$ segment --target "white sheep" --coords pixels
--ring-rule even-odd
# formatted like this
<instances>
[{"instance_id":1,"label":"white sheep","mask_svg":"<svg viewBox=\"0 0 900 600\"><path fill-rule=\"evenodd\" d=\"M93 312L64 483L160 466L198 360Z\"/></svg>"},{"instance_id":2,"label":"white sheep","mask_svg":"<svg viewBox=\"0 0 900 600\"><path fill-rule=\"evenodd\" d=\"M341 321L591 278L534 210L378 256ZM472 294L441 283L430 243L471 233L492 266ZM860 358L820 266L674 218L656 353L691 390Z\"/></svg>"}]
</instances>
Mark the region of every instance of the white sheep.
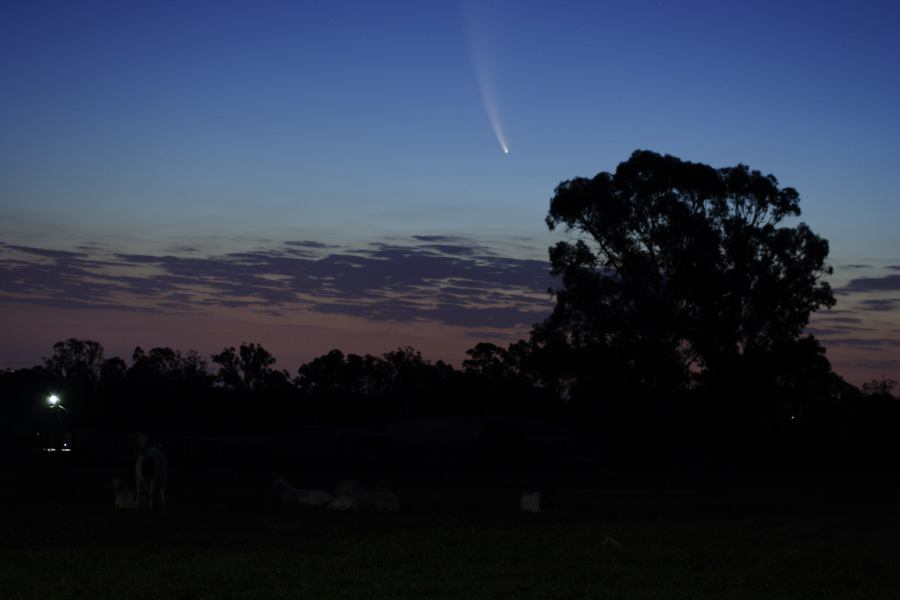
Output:
<instances>
[{"instance_id":1,"label":"white sheep","mask_svg":"<svg viewBox=\"0 0 900 600\"><path fill-rule=\"evenodd\" d=\"M396 512L400 510L398 498L393 493L386 491L380 491L367 494L365 498L365 505L370 508L377 511L392 512Z\"/></svg>"},{"instance_id":2,"label":"white sheep","mask_svg":"<svg viewBox=\"0 0 900 600\"><path fill-rule=\"evenodd\" d=\"M395 495L390 492L364 492L360 491L353 495L347 495L339 496L333 500L328 506L328 510L373 510L383 512L396 512L400 510L400 503Z\"/></svg>"},{"instance_id":3,"label":"white sheep","mask_svg":"<svg viewBox=\"0 0 900 600\"><path fill-rule=\"evenodd\" d=\"M326 492L319 490L297 490L298 494L298 500L300 504L317 507L327 505L333 500L333 496Z\"/></svg>"},{"instance_id":4,"label":"white sheep","mask_svg":"<svg viewBox=\"0 0 900 600\"><path fill-rule=\"evenodd\" d=\"M166 456L159 447L151 447L139 455L135 464L137 505L141 507L146 506L153 508L163 507L165 503L165 494L168 466L168 462Z\"/></svg>"},{"instance_id":5,"label":"white sheep","mask_svg":"<svg viewBox=\"0 0 900 600\"><path fill-rule=\"evenodd\" d=\"M335 497L348 496L358 496L363 493L363 489L360 483L354 480L347 480L338 485L335 492Z\"/></svg>"},{"instance_id":6,"label":"white sheep","mask_svg":"<svg viewBox=\"0 0 900 600\"><path fill-rule=\"evenodd\" d=\"M273 482L272 491L272 498L275 503L282 504L293 504L297 503L296 490L285 478L280 477Z\"/></svg>"},{"instance_id":7,"label":"white sheep","mask_svg":"<svg viewBox=\"0 0 900 600\"><path fill-rule=\"evenodd\" d=\"M137 490L124 488L120 479L114 478L112 481L112 486L114 497L114 505L116 508L127 509L133 509L138 508L138 501L136 491Z\"/></svg>"},{"instance_id":8,"label":"white sheep","mask_svg":"<svg viewBox=\"0 0 900 600\"><path fill-rule=\"evenodd\" d=\"M273 486L273 495L284 504L296 504L317 507L329 504L333 499L332 495L326 492L318 490L306 490L294 488L285 478L278 478Z\"/></svg>"},{"instance_id":9,"label":"white sheep","mask_svg":"<svg viewBox=\"0 0 900 600\"><path fill-rule=\"evenodd\" d=\"M541 512L541 490L533 492L526 492L521 495L520 502L520 507L522 512L526 512L537 513Z\"/></svg>"},{"instance_id":10,"label":"white sheep","mask_svg":"<svg viewBox=\"0 0 900 600\"><path fill-rule=\"evenodd\" d=\"M609 536L605 536L601 542L601 546L606 546L618 549L622 547L622 543L615 539Z\"/></svg>"},{"instance_id":11,"label":"white sheep","mask_svg":"<svg viewBox=\"0 0 900 600\"><path fill-rule=\"evenodd\" d=\"M371 510L387 512L394 512L399 511L399 502L395 494L388 491L382 491L368 492L358 481L351 480L340 483L336 490L335 500L329 506L330 510Z\"/></svg>"},{"instance_id":12,"label":"white sheep","mask_svg":"<svg viewBox=\"0 0 900 600\"><path fill-rule=\"evenodd\" d=\"M340 495L335 498L328 504L327 509L334 511L354 511L359 510L362 508L360 500L357 496L345 495Z\"/></svg>"}]
</instances>

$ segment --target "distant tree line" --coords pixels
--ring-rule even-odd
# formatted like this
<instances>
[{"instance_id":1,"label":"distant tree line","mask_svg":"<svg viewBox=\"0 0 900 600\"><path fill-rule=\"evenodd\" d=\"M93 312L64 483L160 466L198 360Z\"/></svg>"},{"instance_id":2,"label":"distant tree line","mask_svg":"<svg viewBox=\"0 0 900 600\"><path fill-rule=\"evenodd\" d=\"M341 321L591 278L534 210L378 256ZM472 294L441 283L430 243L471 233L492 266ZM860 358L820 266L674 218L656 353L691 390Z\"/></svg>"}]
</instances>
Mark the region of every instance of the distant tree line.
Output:
<instances>
[{"instance_id":1,"label":"distant tree line","mask_svg":"<svg viewBox=\"0 0 900 600\"><path fill-rule=\"evenodd\" d=\"M716 409L721 400L699 390L685 390L654 398L638 393L611 397L601 388L594 390L597 406L574 396L569 379L559 379L559 357L550 356L553 350L524 340L505 347L483 342L470 349L460 370L441 361L432 364L413 348L403 347L379 356L347 354L335 349L300 366L294 374L275 368L275 358L260 344L244 343L211 356L209 362L195 352L167 348L135 349L130 364L118 357L106 358L101 344L89 340L71 339L59 342L41 366L0 373L0 424L7 433L47 429L247 434L298 432L309 425L356 424L378 427L389 422L430 415L498 415L527 417L572 427L580 451L616 465L665 470L674 463L717 468L746 465L804 468L873 466L896 462L899 447L895 429L900 420L900 400L894 396L895 380L877 379L856 389L830 370L822 354L815 353L816 361L801 364L792 380L772 398L759 398L773 409L769 418L734 427L727 412ZM45 401L52 393L59 396L65 409L61 414ZM736 448L734 438L745 444Z\"/></svg>"},{"instance_id":2,"label":"distant tree line","mask_svg":"<svg viewBox=\"0 0 900 600\"><path fill-rule=\"evenodd\" d=\"M562 414L563 401L539 385L511 358L522 343L510 347L512 351L484 342L471 349L461 371L442 361L430 362L412 347L402 347L379 356L347 354L335 349L300 366L294 374L275 368L275 357L259 343L242 343L238 348L228 347L206 359L195 352L162 347L133 350L130 365L118 357L106 358L100 342L72 338L55 344L41 366L0 373L3 399L2 418L8 424L39 423L54 418L45 401L50 394L58 394L66 410L62 417L70 427L133 431L146 430L231 431L239 432L289 430L313 423L380 423L425 415L524 415L554 420Z\"/></svg>"}]
</instances>

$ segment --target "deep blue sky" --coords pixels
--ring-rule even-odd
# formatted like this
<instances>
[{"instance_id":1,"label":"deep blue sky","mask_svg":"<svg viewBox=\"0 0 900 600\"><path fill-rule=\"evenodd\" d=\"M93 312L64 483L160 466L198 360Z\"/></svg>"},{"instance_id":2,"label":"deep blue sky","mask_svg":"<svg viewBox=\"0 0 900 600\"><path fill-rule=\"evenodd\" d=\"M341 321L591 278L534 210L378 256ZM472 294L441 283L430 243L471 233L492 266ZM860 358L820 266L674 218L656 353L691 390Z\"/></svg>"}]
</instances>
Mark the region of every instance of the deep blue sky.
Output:
<instances>
[{"instance_id":1,"label":"deep blue sky","mask_svg":"<svg viewBox=\"0 0 900 600\"><path fill-rule=\"evenodd\" d=\"M869 364L896 376L899 296L890 267L900 263L900 2L341 2L7 2L0 7L0 241L29 248L82 252L90 245L112 255L198 253L208 258L305 239L357 250L372 244L421 242L412 236L444 236L514 258L544 258L552 236L542 224L552 190L562 179L610 170L640 147L718 166L747 163L800 190L805 221L831 242L836 288L860 277L881 280L865 298L847 295L844 308L856 310L861 299L890 301L860 317L859 330L835 333L879 339L883 344L866 343ZM45 287L6 291L7 314L45 319L46 297L62 291ZM488 119L476 72L487 77L511 154L503 155ZM443 330L409 338L437 353ZM54 313L56 326L87 322L83 312ZM315 351L335 347L325 326ZM15 363L15 349L5 348L0 357ZM454 333L477 338L478 328ZM250 324L234 335L252 336ZM141 290L137 302L154 300Z\"/></svg>"}]
</instances>

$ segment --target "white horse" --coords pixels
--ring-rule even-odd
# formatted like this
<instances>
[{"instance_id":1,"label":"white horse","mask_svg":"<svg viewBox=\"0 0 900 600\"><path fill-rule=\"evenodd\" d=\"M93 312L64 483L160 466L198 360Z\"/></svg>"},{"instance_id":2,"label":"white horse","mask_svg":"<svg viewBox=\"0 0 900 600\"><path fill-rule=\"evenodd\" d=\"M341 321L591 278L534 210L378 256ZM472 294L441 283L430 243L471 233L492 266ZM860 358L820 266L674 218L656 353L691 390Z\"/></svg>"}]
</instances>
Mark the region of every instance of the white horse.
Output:
<instances>
[{"instance_id":1,"label":"white horse","mask_svg":"<svg viewBox=\"0 0 900 600\"><path fill-rule=\"evenodd\" d=\"M135 466L137 503L139 507L162 508L165 504L165 494L168 466L168 462L166 456L159 447L152 447L139 454Z\"/></svg>"}]
</instances>

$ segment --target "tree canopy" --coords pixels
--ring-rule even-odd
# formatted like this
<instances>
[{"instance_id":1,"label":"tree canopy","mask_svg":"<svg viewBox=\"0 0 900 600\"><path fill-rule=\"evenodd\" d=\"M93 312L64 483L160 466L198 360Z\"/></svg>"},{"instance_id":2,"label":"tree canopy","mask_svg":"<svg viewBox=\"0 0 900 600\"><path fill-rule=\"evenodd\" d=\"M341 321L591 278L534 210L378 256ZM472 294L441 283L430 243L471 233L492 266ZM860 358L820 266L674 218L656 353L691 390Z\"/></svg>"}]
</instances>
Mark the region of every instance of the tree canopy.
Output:
<instances>
[{"instance_id":1,"label":"tree canopy","mask_svg":"<svg viewBox=\"0 0 900 600\"><path fill-rule=\"evenodd\" d=\"M800 215L798 191L779 185L776 178L741 165L719 169L648 151L637 151L614 172L563 181L555 190L546 222L551 230L560 227L577 235L573 241L561 241L549 250L554 274L561 276L562 286L555 290L557 303L550 317L534 330L537 341L567 354L570 373L617 380L619 385L674 390L694 384L733 385L743 374L764 364L770 379L778 378L768 358L798 346L812 311L835 304L832 292L825 278L832 271L826 263L828 243L801 221L791 226L784 222Z\"/></svg>"}]
</instances>

